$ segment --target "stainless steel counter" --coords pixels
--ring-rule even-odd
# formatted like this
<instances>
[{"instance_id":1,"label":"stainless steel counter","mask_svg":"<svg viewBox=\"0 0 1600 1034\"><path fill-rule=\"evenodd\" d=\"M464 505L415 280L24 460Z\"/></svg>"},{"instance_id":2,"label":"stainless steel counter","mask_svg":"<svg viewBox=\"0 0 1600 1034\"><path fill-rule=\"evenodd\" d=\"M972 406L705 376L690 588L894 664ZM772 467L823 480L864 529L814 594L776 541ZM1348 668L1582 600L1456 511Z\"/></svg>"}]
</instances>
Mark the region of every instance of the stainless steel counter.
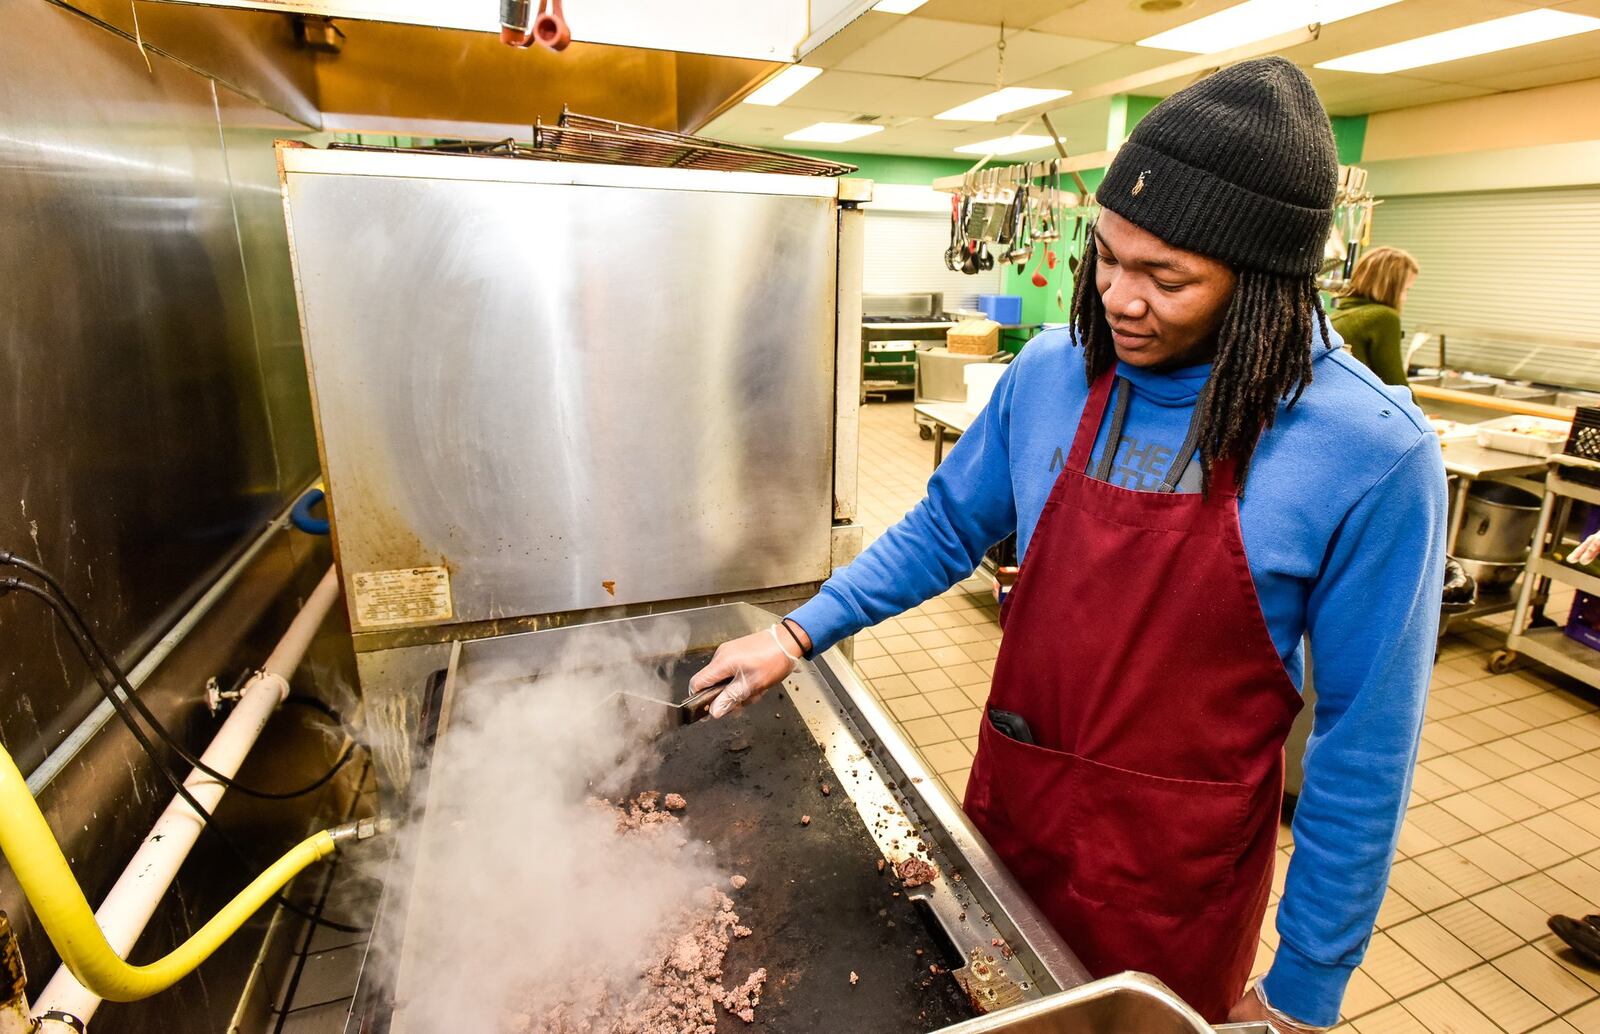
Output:
<instances>
[{"instance_id":1,"label":"stainless steel counter","mask_svg":"<svg viewBox=\"0 0 1600 1034\"><path fill-rule=\"evenodd\" d=\"M1446 442L1443 447L1444 462L1447 474L1474 479L1484 478L1543 477L1547 464L1543 458L1479 446L1474 440Z\"/></svg>"}]
</instances>

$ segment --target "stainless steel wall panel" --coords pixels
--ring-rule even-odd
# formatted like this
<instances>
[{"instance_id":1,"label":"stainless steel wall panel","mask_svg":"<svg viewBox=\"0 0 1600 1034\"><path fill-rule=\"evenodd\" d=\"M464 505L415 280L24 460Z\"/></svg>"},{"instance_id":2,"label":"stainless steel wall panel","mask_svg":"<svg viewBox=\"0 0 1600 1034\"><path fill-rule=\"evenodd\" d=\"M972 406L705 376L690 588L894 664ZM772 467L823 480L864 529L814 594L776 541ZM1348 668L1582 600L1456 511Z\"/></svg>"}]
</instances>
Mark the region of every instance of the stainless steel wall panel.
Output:
<instances>
[{"instance_id":1,"label":"stainless steel wall panel","mask_svg":"<svg viewBox=\"0 0 1600 1034\"><path fill-rule=\"evenodd\" d=\"M131 0L58 0L129 36L122 46L135 48L134 33L152 53L164 53L204 75L228 84L240 94L298 121L300 129L320 127L316 56L297 42L292 15L285 13L220 9L145 2L136 7Z\"/></svg>"},{"instance_id":2,"label":"stainless steel wall panel","mask_svg":"<svg viewBox=\"0 0 1600 1034\"><path fill-rule=\"evenodd\" d=\"M337 544L358 631L366 629L353 579L361 573L442 565L452 581L452 621L475 621L813 582L828 572L835 358L836 202L828 197L786 195L787 177L769 177L773 194L618 186L616 169L597 171L611 186L585 185L585 166L560 166L569 183L497 182L506 160L384 155L386 175L327 175L341 165L371 168L373 155L334 152L316 156L319 174L287 173L288 210ZM643 169L640 183L717 182L693 173Z\"/></svg>"},{"instance_id":3,"label":"stainless steel wall panel","mask_svg":"<svg viewBox=\"0 0 1600 1034\"><path fill-rule=\"evenodd\" d=\"M321 135L307 134L302 126L219 85L217 95L222 144L229 178L259 372L259 382L272 435L278 489L287 494L306 484L319 469L291 262L284 221L274 145L276 139L322 140Z\"/></svg>"},{"instance_id":4,"label":"stainless steel wall panel","mask_svg":"<svg viewBox=\"0 0 1600 1034\"><path fill-rule=\"evenodd\" d=\"M0 545L33 555L60 572L111 646L137 652L230 553L280 507L227 175L211 82L157 56L152 71L126 41L63 9L35 0L0 0L0 236L1 346L8 399L0 409L0 449L8 458L10 495L0 509ZM26 772L93 705L94 693L76 680L70 643L58 637L48 615L30 599L6 598L0 604L11 648L0 654L8 688L0 707L0 730Z\"/></svg>"},{"instance_id":5,"label":"stainless steel wall panel","mask_svg":"<svg viewBox=\"0 0 1600 1034\"><path fill-rule=\"evenodd\" d=\"M136 659L288 501L312 471L306 392L271 138L304 133L302 127L225 91L192 69L152 50L149 68L132 42L79 13L39 0L0 0L0 423L8 492L0 502L0 543L56 569L102 639L128 663ZM202 704L204 678L262 658L288 619L285 611L328 562L327 542L281 531L220 605L153 674L139 693L168 726L199 750L217 724ZM91 901L103 895L171 793L124 729L114 723L88 741L39 797ZM0 740L29 772L100 699L71 645L39 603L15 593L0 600ZM106 1008L95 1028L199 1034L224 1028L265 916L191 978L149 1002ZM135 952L142 959L162 954L184 938L244 876L207 836ZM248 848L268 855L304 833L318 801L262 807L231 801L222 814ZM279 770L246 774L258 784L304 781L318 765L320 745L287 721L271 728L259 752ZM4 866L0 866L0 903L18 928L35 990L52 974L54 955ZM299 688L350 678L347 641L320 647Z\"/></svg>"}]
</instances>

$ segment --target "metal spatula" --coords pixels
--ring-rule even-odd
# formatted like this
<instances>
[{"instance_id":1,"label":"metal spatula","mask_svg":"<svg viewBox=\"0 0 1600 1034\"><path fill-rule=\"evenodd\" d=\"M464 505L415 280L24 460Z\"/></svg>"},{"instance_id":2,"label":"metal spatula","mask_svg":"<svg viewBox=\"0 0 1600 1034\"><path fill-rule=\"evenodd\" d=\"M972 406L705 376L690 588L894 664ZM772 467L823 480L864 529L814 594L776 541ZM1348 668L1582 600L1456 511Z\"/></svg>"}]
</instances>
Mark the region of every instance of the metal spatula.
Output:
<instances>
[{"instance_id":1,"label":"metal spatula","mask_svg":"<svg viewBox=\"0 0 1600 1034\"><path fill-rule=\"evenodd\" d=\"M693 694L682 701L675 702L624 690L614 692L600 702L597 708L610 708L619 711L625 723L648 728L658 735L678 727L690 725L708 716L710 704L732 680L725 681Z\"/></svg>"}]
</instances>

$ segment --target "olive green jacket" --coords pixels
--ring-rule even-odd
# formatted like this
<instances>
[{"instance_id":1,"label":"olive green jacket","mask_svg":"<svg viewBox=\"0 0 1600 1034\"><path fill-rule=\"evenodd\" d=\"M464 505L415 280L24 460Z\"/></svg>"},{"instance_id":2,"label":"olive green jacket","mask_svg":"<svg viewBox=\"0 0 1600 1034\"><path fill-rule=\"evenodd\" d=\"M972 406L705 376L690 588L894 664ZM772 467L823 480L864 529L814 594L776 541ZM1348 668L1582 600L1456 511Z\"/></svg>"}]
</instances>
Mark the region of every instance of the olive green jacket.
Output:
<instances>
[{"instance_id":1,"label":"olive green jacket","mask_svg":"<svg viewBox=\"0 0 1600 1034\"><path fill-rule=\"evenodd\" d=\"M1399 314L1397 310L1358 296L1338 298L1330 318L1332 324L1354 356L1387 384L1406 385L1408 381L1402 349L1402 334Z\"/></svg>"}]
</instances>

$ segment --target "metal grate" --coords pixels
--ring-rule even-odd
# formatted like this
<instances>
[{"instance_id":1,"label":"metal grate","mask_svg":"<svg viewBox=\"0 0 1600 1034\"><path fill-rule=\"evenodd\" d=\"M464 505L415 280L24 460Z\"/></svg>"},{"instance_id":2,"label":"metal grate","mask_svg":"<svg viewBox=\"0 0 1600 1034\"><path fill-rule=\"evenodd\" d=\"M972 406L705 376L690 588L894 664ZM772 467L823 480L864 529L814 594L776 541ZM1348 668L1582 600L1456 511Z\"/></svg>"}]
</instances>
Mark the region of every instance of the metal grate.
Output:
<instances>
[{"instance_id":1,"label":"metal grate","mask_svg":"<svg viewBox=\"0 0 1600 1034\"><path fill-rule=\"evenodd\" d=\"M856 166L588 116L564 110L556 126L537 121L533 128L532 145L509 139L492 142L449 142L426 147L398 148L405 151L478 154L531 159L667 168L768 173L808 176L841 176L858 170ZM337 148L366 149L365 145L333 144Z\"/></svg>"},{"instance_id":2,"label":"metal grate","mask_svg":"<svg viewBox=\"0 0 1600 1034\"><path fill-rule=\"evenodd\" d=\"M856 166L593 117L564 110L557 126L535 123L532 147L542 156L597 163L815 176L837 176L856 171Z\"/></svg>"}]
</instances>

